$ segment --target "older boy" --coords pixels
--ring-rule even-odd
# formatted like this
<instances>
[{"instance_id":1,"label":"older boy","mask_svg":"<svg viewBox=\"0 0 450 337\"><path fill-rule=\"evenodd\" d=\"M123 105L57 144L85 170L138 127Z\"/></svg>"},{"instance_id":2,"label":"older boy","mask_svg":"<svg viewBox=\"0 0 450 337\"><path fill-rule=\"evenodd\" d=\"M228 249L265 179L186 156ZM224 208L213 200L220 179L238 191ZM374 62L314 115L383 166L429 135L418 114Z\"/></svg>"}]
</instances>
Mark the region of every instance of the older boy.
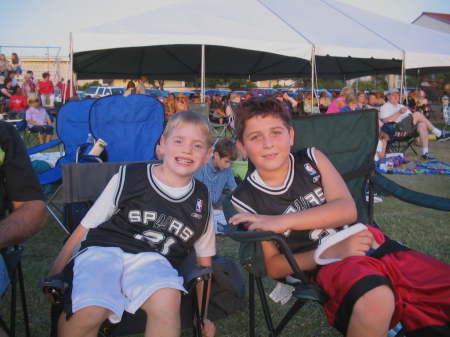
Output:
<instances>
[{"instance_id":1,"label":"older boy","mask_svg":"<svg viewBox=\"0 0 450 337\"><path fill-rule=\"evenodd\" d=\"M214 229L207 187L192 178L194 172L207 162L211 153L210 126L206 118L192 111L182 111L170 119L161 139L161 152L164 156L163 165L136 164L123 167L111 180L97 201L68 240L55 262L50 275L59 273L71 258L73 249L78 246L77 253L70 263L73 273L73 287L70 294L71 307L59 320L59 336L97 336L98 328L107 317L113 323L120 321L124 310L133 313L140 307L148 314L145 336L180 336L180 311L181 291L185 291L182 285L182 279L174 268L187 254L189 250L195 248L198 265L211 266L211 258L215 253ZM214 336L215 326L205 318L202 332L204 336Z\"/></svg>"},{"instance_id":2,"label":"older boy","mask_svg":"<svg viewBox=\"0 0 450 337\"><path fill-rule=\"evenodd\" d=\"M324 154L312 148L304 149L295 154L290 154L290 147L293 143L294 135L289 114L285 107L272 98L256 97L244 102L238 107L236 125L239 149L254 163L256 170L234 190L232 201L235 207L241 212L230 219L231 224L249 223L248 230L269 230L279 234L290 246L300 267L304 270L315 270L318 266L312 257L324 234L334 233L356 220L356 209L352 198L342 178ZM389 329L401 322L408 336L448 336L450 332L450 266L414 251L383 236L373 228L363 231L353 235L324 251L322 258L338 258L342 260L321 267L313 278L326 291L330 298L325 307L329 323L348 336L386 336ZM293 273L284 256L272 242L262 242L267 274L274 278L283 278ZM369 257L365 255L371 248L376 249ZM372 233L376 234L377 240L373 239Z\"/></svg>"},{"instance_id":3,"label":"older boy","mask_svg":"<svg viewBox=\"0 0 450 337\"><path fill-rule=\"evenodd\" d=\"M222 203L225 196L222 193L224 189L234 190L237 187L231 165L236 160L238 155L237 148L231 139L223 138L218 141L214 150L214 152L210 160L198 171L194 174L194 178L198 179L207 186L210 193L213 206L214 209L222 209Z\"/></svg>"}]
</instances>

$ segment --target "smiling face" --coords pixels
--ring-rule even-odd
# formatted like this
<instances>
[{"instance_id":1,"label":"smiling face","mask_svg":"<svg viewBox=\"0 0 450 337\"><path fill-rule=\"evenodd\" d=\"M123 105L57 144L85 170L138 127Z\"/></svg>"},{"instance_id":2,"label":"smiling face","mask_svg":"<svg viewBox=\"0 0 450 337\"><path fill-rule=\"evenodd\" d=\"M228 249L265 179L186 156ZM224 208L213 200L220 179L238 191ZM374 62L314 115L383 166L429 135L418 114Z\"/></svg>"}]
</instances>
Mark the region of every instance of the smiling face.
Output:
<instances>
[{"instance_id":1,"label":"smiling face","mask_svg":"<svg viewBox=\"0 0 450 337\"><path fill-rule=\"evenodd\" d=\"M163 176L157 176L161 181L169 186L178 187L182 187L187 185L191 179L193 174L208 162L212 150L207 141L206 136L200 128L190 123L186 123L173 129L167 137L161 137L161 145L160 152L164 157L164 161L162 166Z\"/></svg>"},{"instance_id":2,"label":"smiling face","mask_svg":"<svg viewBox=\"0 0 450 337\"><path fill-rule=\"evenodd\" d=\"M251 118L246 121L244 131L242 137L242 141L237 142L239 148L245 156L248 156L255 166L262 179L268 184L272 181L283 181L288 171L289 165L289 158L290 148L294 142L294 132L292 128L288 129L281 119L275 116L269 115L265 117L256 116Z\"/></svg>"}]
</instances>

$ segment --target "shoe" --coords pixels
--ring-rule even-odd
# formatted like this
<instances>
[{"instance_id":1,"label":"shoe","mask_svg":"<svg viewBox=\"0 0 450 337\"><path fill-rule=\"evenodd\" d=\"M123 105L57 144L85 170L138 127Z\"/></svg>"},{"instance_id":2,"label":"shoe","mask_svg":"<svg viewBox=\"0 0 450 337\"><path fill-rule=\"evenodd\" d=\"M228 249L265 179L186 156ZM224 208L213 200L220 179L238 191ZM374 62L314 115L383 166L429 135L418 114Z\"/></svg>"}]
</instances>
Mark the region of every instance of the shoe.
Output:
<instances>
[{"instance_id":1,"label":"shoe","mask_svg":"<svg viewBox=\"0 0 450 337\"><path fill-rule=\"evenodd\" d=\"M439 137L437 137L438 142L442 142L450 139L450 132L442 131L441 136Z\"/></svg>"},{"instance_id":2,"label":"shoe","mask_svg":"<svg viewBox=\"0 0 450 337\"><path fill-rule=\"evenodd\" d=\"M425 160L435 160L436 158L429 153L425 153L427 154L423 154L421 157Z\"/></svg>"}]
</instances>

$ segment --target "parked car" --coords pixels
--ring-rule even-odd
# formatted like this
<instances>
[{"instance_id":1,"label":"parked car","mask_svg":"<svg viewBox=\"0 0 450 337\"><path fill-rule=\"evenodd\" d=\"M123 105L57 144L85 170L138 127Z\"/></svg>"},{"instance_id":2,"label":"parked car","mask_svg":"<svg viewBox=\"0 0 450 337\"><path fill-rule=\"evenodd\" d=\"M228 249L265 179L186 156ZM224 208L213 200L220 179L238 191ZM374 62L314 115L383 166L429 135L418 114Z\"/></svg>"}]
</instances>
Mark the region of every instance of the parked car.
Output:
<instances>
[{"instance_id":1,"label":"parked car","mask_svg":"<svg viewBox=\"0 0 450 337\"><path fill-rule=\"evenodd\" d=\"M254 88L251 90L251 94L254 96L269 94L272 94L276 92L277 91L276 89L264 88Z\"/></svg>"},{"instance_id":2,"label":"parked car","mask_svg":"<svg viewBox=\"0 0 450 337\"><path fill-rule=\"evenodd\" d=\"M235 91L233 92L241 95L241 100L244 100L246 95L247 95L248 92L246 91Z\"/></svg>"},{"instance_id":3,"label":"parked car","mask_svg":"<svg viewBox=\"0 0 450 337\"><path fill-rule=\"evenodd\" d=\"M84 91L78 91L80 90L76 91L76 93L78 97L80 100L85 99L86 95L86 92Z\"/></svg>"},{"instance_id":4,"label":"parked car","mask_svg":"<svg viewBox=\"0 0 450 337\"><path fill-rule=\"evenodd\" d=\"M230 91L231 90L221 89L207 89L209 90L205 90L205 96L216 96L214 95L219 94L223 96L228 94Z\"/></svg>"},{"instance_id":5,"label":"parked car","mask_svg":"<svg viewBox=\"0 0 450 337\"><path fill-rule=\"evenodd\" d=\"M328 98L331 98L332 96L332 94L326 89L315 89L316 93L319 98L322 92L326 92ZM311 88L305 88L303 89L299 89L294 92L295 97L298 96L299 93L302 93L303 95L307 92L311 92Z\"/></svg>"},{"instance_id":6,"label":"parked car","mask_svg":"<svg viewBox=\"0 0 450 337\"><path fill-rule=\"evenodd\" d=\"M109 86L90 86L86 92L86 95L90 95L91 97L98 96L103 97L113 95L123 95L125 91L125 88L121 87Z\"/></svg>"},{"instance_id":7,"label":"parked car","mask_svg":"<svg viewBox=\"0 0 450 337\"><path fill-rule=\"evenodd\" d=\"M154 97L162 101L165 96L166 98L169 94L169 92L164 90L156 89L146 89L145 91L146 95Z\"/></svg>"},{"instance_id":8,"label":"parked car","mask_svg":"<svg viewBox=\"0 0 450 337\"><path fill-rule=\"evenodd\" d=\"M191 94L195 94L195 92L193 91L173 91L169 92L169 94L172 93L177 97L178 94L181 93L188 98Z\"/></svg>"}]
</instances>

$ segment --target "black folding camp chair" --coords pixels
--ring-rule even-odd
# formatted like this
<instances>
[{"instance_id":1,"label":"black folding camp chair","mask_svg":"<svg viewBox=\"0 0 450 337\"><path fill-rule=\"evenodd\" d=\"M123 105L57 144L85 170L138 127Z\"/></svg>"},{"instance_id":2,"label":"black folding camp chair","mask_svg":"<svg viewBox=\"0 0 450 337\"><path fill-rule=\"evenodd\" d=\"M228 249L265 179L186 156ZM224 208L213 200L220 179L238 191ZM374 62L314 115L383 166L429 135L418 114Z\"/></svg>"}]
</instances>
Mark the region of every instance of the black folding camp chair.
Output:
<instances>
[{"instance_id":1,"label":"black folding camp chair","mask_svg":"<svg viewBox=\"0 0 450 337\"><path fill-rule=\"evenodd\" d=\"M66 223L71 234L84 215L75 213L88 210L101 193L113 175L119 171L120 166L132 163L111 162L112 163L87 163L83 164L75 163L62 165L63 177L63 201L67 207ZM182 317L182 329L193 327L195 336L201 336L201 331L193 326L194 316L196 321L196 326L200 326L205 313L206 303L204 302L199 307L196 292L196 285L200 282L205 282L203 299L206 299L206 292L208 288L210 276L213 272L218 271L215 277L219 280L228 279L227 272L220 269L225 266L233 267L232 261L217 256L213 258L213 268L197 266L195 256L195 251L193 251L180 266L177 270L184 279L185 289L189 291L189 295L183 296L181 309ZM120 324L113 325L107 320L102 327L99 336L119 336L143 333L145 329L146 315L141 309L134 314L125 313ZM221 300L220 296L213 301L215 295L211 292L208 314L210 321L224 318L233 313L244 305L245 291L243 280L239 280L239 276L234 272L233 280L242 285L240 294L229 291L224 292L233 302L229 302L229 310L223 311L213 309L219 306L217 302ZM39 287L45 287L47 291L51 291L59 303L52 307L52 325L51 336L56 336L58 318L62 311L62 304L63 298L58 294L68 286L64 279L64 275L57 276L43 279L39 282ZM218 286L217 281L211 286L214 293ZM71 207L76 204L84 203L85 207Z\"/></svg>"},{"instance_id":2,"label":"black folding camp chair","mask_svg":"<svg viewBox=\"0 0 450 337\"><path fill-rule=\"evenodd\" d=\"M294 151L307 147L315 147L326 154L343 178L349 189L356 204L359 221L378 227L373 218L373 208L374 200L373 185L385 192L404 201L426 207L443 210L450 211L450 199L431 197L408 190L394 183L381 175L371 176L374 171L374 156L378 139L378 122L376 110L363 110L336 114L293 117L293 125L295 132ZM231 231L226 234L240 243L240 263L249 273L249 304L250 336L255 336L254 289L255 282L261 302L267 327L271 336L278 336L287 324L303 306L307 301L312 300L322 304L326 302L327 296L320 287L312 283L305 273L300 269L285 242L271 232L248 232L239 226L235 227L230 226ZM297 300L276 327L273 323L263 286L262 278L266 276L264 265L264 258L260 242L275 240L281 251L286 257L297 279L301 280L302 284L296 285L293 295ZM236 213L228 198L224 202L224 211L227 219ZM337 329L344 334L348 322L338 322ZM369 202L366 201L365 188L369 178L370 184ZM396 336L404 336L401 330Z\"/></svg>"},{"instance_id":3,"label":"black folding camp chair","mask_svg":"<svg viewBox=\"0 0 450 337\"><path fill-rule=\"evenodd\" d=\"M25 334L28 337L31 335L30 330L28 312L25 291L24 277L22 272L21 259L23 253L24 247L16 245L15 246L1 251L1 254L4 260L10 281L10 290L11 295L10 306L10 321L9 326L0 315L0 327L11 337L16 337L16 316L18 295L17 292L19 286Z\"/></svg>"}]
</instances>

